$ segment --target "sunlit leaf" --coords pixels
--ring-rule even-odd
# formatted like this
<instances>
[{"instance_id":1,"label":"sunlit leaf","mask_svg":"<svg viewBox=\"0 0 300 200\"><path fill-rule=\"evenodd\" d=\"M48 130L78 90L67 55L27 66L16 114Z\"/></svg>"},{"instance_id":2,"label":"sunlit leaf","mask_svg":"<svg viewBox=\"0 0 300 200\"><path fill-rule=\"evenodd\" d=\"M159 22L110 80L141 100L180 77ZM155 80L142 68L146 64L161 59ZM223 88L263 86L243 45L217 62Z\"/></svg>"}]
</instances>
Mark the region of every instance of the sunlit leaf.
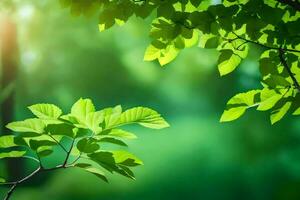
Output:
<instances>
[{"instance_id":1,"label":"sunlit leaf","mask_svg":"<svg viewBox=\"0 0 300 200\"><path fill-rule=\"evenodd\" d=\"M77 118L79 121L80 122L84 123L88 114L91 113L95 112L95 108L93 102L89 99L83 99L81 98L72 106L71 111L71 115Z\"/></svg>"},{"instance_id":2,"label":"sunlit leaf","mask_svg":"<svg viewBox=\"0 0 300 200\"><path fill-rule=\"evenodd\" d=\"M106 182L108 182L108 180L105 175L105 173L101 170L97 168L91 166L91 165L84 163L79 163L75 165L75 166L84 170L95 175L99 178Z\"/></svg>"},{"instance_id":3,"label":"sunlit leaf","mask_svg":"<svg viewBox=\"0 0 300 200\"><path fill-rule=\"evenodd\" d=\"M17 132L29 132L40 134L44 133L45 125L41 119L37 119L36 118L32 119L27 119L23 121L20 121L9 123L6 127L11 130Z\"/></svg>"},{"instance_id":4,"label":"sunlit leaf","mask_svg":"<svg viewBox=\"0 0 300 200\"><path fill-rule=\"evenodd\" d=\"M235 54L230 50L221 50L221 53L218 62L218 68L221 76L231 73L240 63L241 62L241 58L237 55Z\"/></svg>"},{"instance_id":5,"label":"sunlit leaf","mask_svg":"<svg viewBox=\"0 0 300 200\"><path fill-rule=\"evenodd\" d=\"M0 148L8 148L18 146L18 144L16 144L15 140L15 136L11 135L6 135L8 136L1 136L0 139Z\"/></svg>"},{"instance_id":6,"label":"sunlit leaf","mask_svg":"<svg viewBox=\"0 0 300 200\"><path fill-rule=\"evenodd\" d=\"M0 159L5 158L16 158L24 156L26 153L26 151L11 151L9 152L4 152L0 153Z\"/></svg>"},{"instance_id":7,"label":"sunlit leaf","mask_svg":"<svg viewBox=\"0 0 300 200\"><path fill-rule=\"evenodd\" d=\"M257 105L257 101L256 97L259 93L261 91L257 90L253 90L248 92L238 94L231 98L227 103L227 107L225 111L223 113L220 120L222 122L226 122L235 120L242 116L248 108L252 107Z\"/></svg>"},{"instance_id":8,"label":"sunlit leaf","mask_svg":"<svg viewBox=\"0 0 300 200\"><path fill-rule=\"evenodd\" d=\"M115 126L119 126L133 123L137 123L148 128L159 129L169 127L169 124L162 118L160 114L153 110L149 108L143 107L137 107L135 108L129 109L122 113L119 120L118 121L115 125Z\"/></svg>"},{"instance_id":9,"label":"sunlit leaf","mask_svg":"<svg viewBox=\"0 0 300 200\"><path fill-rule=\"evenodd\" d=\"M38 117L38 118L45 119L55 119L59 118L62 113L62 110L58 107L52 104L36 104L28 107L34 115Z\"/></svg>"},{"instance_id":10,"label":"sunlit leaf","mask_svg":"<svg viewBox=\"0 0 300 200\"><path fill-rule=\"evenodd\" d=\"M271 115L270 119L272 124L276 123L277 122L283 118L286 113L287 113L290 108L292 103L290 102L286 102L278 109L274 110L271 114Z\"/></svg>"}]
</instances>

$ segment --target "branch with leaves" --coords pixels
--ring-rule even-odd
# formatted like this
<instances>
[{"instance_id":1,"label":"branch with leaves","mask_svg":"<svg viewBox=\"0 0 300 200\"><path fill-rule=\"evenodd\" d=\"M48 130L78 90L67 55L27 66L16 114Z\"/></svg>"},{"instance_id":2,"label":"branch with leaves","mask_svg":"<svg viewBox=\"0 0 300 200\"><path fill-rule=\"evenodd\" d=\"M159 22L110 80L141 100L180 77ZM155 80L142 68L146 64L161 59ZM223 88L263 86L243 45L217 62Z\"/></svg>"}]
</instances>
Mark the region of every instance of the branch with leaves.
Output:
<instances>
[{"instance_id":1,"label":"branch with leaves","mask_svg":"<svg viewBox=\"0 0 300 200\"><path fill-rule=\"evenodd\" d=\"M283 0L222 0L218 5L209 0L172 0L168 1L152 0L137 1L133 0L109 1L78 1L60 0L63 6L70 9L73 15L90 15L94 13L99 13L99 30L104 31L116 25L123 25L133 16L144 19L151 16L155 16L151 25L150 36L153 42L147 47L144 57L144 61L157 61L163 66L173 61L179 54L181 50L197 45L202 48L215 49L220 52L217 65L220 75L224 76L233 72L248 55L249 50L253 47L264 49L259 60L262 88L238 94L229 101L221 118L222 122L232 121L243 115L248 108L256 107L261 111L271 110L271 123L278 122L290 110L296 115L300 114L299 96L300 66L300 36L299 32L300 20L299 3L295 1Z\"/></svg>"},{"instance_id":2,"label":"branch with leaves","mask_svg":"<svg viewBox=\"0 0 300 200\"><path fill-rule=\"evenodd\" d=\"M64 115L60 108L52 104L38 104L28 107L36 117L20 121L9 123L6 127L17 133L13 135L8 135L0 137L0 159L9 158L28 158L38 163L37 169L27 176L16 181L6 182L4 178L0 178L1 185L11 186L3 200L9 200L13 193L17 187L40 173L76 167L95 175L107 183L108 181L103 170L118 174L133 179L136 177L130 168L144 164L141 160L134 155L124 150L115 150L113 151L105 149L101 144L108 143L121 146L128 146L123 140L136 139L136 135L120 128L125 125L136 124L153 129L160 129L169 127L169 125L160 114L150 108L142 107L136 107L123 111L121 106L112 107L97 111L90 99L79 99L72 107L70 113ZM42 159L51 155L57 147L63 151L63 162L57 166L48 168L43 164Z\"/></svg>"}]
</instances>

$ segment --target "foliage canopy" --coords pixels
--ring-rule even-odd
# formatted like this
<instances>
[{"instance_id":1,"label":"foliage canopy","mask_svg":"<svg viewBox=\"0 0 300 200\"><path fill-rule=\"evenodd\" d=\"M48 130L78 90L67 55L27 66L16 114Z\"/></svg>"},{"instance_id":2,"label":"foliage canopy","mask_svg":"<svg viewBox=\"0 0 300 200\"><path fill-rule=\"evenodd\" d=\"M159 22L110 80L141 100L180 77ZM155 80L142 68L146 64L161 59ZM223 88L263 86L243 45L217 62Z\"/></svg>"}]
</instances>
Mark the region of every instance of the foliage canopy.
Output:
<instances>
[{"instance_id":1,"label":"foliage canopy","mask_svg":"<svg viewBox=\"0 0 300 200\"><path fill-rule=\"evenodd\" d=\"M95 13L99 13L99 30L103 31L115 25L124 25L133 15L142 18L153 17L150 33L152 40L151 44L147 47L144 57L146 61L158 60L161 65L165 65L174 60L181 50L196 45L202 48L213 48L219 50L218 69L222 77L234 71L248 54L249 48L255 45L263 49L259 61L259 67L261 75L261 88L238 94L228 101L227 106L220 120L224 122L234 120L243 115L248 108L256 107L257 111L270 111L270 118L272 124L280 120L290 109L294 115L300 115L299 95L300 87L299 83L300 79L300 37L299 33L300 21L300 5L299 1L281 0L222 0L219 4L209 0L171 0L167 1L157 0L61 0L62 6L70 8L72 14L89 16Z\"/></svg>"}]
</instances>

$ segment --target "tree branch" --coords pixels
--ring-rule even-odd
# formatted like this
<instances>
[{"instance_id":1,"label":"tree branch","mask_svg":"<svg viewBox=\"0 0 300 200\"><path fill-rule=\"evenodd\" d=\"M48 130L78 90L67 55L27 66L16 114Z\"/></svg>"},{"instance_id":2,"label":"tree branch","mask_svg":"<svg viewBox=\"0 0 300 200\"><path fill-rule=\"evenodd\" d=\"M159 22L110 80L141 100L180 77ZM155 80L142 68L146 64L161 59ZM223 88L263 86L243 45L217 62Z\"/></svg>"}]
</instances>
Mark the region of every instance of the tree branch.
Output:
<instances>
[{"instance_id":1,"label":"tree branch","mask_svg":"<svg viewBox=\"0 0 300 200\"><path fill-rule=\"evenodd\" d=\"M262 47L267 49L280 50L280 49L285 51L294 52L300 53L300 51L295 49L284 48L280 47L272 47L262 44L258 42L247 39L238 35L234 32L232 32L237 38L245 41L246 42L258 45Z\"/></svg>"},{"instance_id":2,"label":"tree branch","mask_svg":"<svg viewBox=\"0 0 300 200\"><path fill-rule=\"evenodd\" d=\"M18 181L7 183L3 183L6 185L11 185L11 187L7 193L4 199L5 200L9 200L13 193L17 187L19 185L25 182L33 177L38 174L42 172L54 171L55 170L68 168L73 166L62 165L58 165L58 166L51 168L46 168L40 167L38 168L30 174L24 178Z\"/></svg>"},{"instance_id":3,"label":"tree branch","mask_svg":"<svg viewBox=\"0 0 300 200\"><path fill-rule=\"evenodd\" d=\"M52 171L59 169L68 168L74 166L72 165L68 165L68 160L69 158L75 142L75 139L73 139L69 150L65 150L67 154L67 155L62 165L59 165L55 167L51 168L44 168L41 163L39 156L38 155L38 159L33 158L35 161L39 163L39 167L34 171L30 174L24 178L20 180L13 182L9 182L1 184L3 185L11 185L11 187L7 193L4 199L5 200L9 200L13 193L17 187L17 186L30 179L41 172ZM58 144L60 144L55 138L54 139ZM73 164L77 161L80 157L74 161ZM64 149L62 145L61 147ZM51 135L50 137L52 138Z\"/></svg>"},{"instance_id":4,"label":"tree branch","mask_svg":"<svg viewBox=\"0 0 300 200\"><path fill-rule=\"evenodd\" d=\"M9 200L11 196L19 184L21 184L27 180L31 178L40 172L42 168L40 166L38 169L33 172L29 175L22 179L18 181L12 183L11 182L12 186L8 192L7 193L4 199L5 200Z\"/></svg>"},{"instance_id":5,"label":"tree branch","mask_svg":"<svg viewBox=\"0 0 300 200\"><path fill-rule=\"evenodd\" d=\"M278 0L279 3L280 1L280 3L288 5L295 9L295 10L300 11L300 2L297 0Z\"/></svg>"},{"instance_id":6,"label":"tree branch","mask_svg":"<svg viewBox=\"0 0 300 200\"><path fill-rule=\"evenodd\" d=\"M280 48L279 51L279 57L282 64L287 71L293 82L295 87L298 91L299 93L300 91L300 86L296 78L295 79L295 75L291 70L288 65L284 57L285 50Z\"/></svg>"}]
</instances>

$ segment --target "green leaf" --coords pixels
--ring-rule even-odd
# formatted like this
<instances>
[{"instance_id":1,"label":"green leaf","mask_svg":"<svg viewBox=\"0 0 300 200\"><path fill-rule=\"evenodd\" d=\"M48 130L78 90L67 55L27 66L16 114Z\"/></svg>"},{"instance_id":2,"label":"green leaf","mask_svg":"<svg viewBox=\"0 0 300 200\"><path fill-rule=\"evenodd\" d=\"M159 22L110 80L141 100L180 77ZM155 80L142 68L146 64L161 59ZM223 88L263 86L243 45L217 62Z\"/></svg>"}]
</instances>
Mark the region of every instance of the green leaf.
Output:
<instances>
[{"instance_id":1,"label":"green leaf","mask_svg":"<svg viewBox=\"0 0 300 200\"><path fill-rule=\"evenodd\" d=\"M283 104L281 108L280 106L280 108L273 111L272 112L270 117L272 125L273 124L274 124L283 118L286 113L287 113L290 108L292 104L291 102L286 102L284 103Z\"/></svg>"},{"instance_id":2,"label":"green leaf","mask_svg":"<svg viewBox=\"0 0 300 200\"><path fill-rule=\"evenodd\" d=\"M122 111L122 107L119 105L117 106L116 106L112 108L107 108L103 110L102 110L99 112L103 112L105 117L105 122L104 127L107 129L113 126L117 123L121 115Z\"/></svg>"},{"instance_id":3,"label":"green leaf","mask_svg":"<svg viewBox=\"0 0 300 200\"><path fill-rule=\"evenodd\" d=\"M276 91L265 88L261 91L261 97L260 95L261 103L260 101L258 108L257 106L257 110L261 111L265 111L270 109L274 107L277 102L282 98L282 95L277 93L276 92Z\"/></svg>"},{"instance_id":4,"label":"green leaf","mask_svg":"<svg viewBox=\"0 0 300 200\"><path fill-rule=\"evenodd\" d=\"M179 53L179 50L173 45L168 45L166 49L161 50L161 53L159 58L158 59L159 62L161 66L163 66L169 63L175 59Z\"/></svg>"},{"instance_id":5,"label":"green leaf","mask_svg":"<svg viewBox=\"0 0 300 200\"><path fill-rule=\"evenodd\" d=\"M67 136L72 138L75 137L75 132L73 131L74 127L72 125L65 123L61 124L51 124L47 126L45 130L46 132L47 133L51 135L60 135Z\"/></svg>"},{"instance_id":6,"label":"green leaf","mask_svg":"<svg viewBox=\"0 0 300 200\"><path fill-rule=\"evenodd\" d=\"M115 152L107 151L100 151L95 153L89 154L88 155L91 159L106 169L111 172L116 172L120 174L129 178L134 179L134 175L131 170L127 167L125 166L130 166L128 167L140 165L143 163L140 160L133 155L127 152L123 151L113 151Z\"/></svg>"},{"instance_id":7,"label":"green leaf","mask_svg":"<svg viewBox=\"0 0 300 200\"><path fill-rule=\"evenodd\" d=\"M241 60L241 58L237 55L233 53L233 51L227 49L219 51L221 52L218 62L218 68L221 76L226 75L230 73L240 64Z\"/></svg>"},{"instance_id":8,"label":"green leaf","mask_svg":"<svg viewBox=\"0 0 300 200\"><path fill-rule=\"evenodd\" d=\"M82 152L85 153L92 153L98 150L101 147L97 144L97 140L93 138L84 138L80 140L79 140L77 144L77 149Z\"/></svg>"},{"instance_id":9,"label":"green leaf","mask_svg":"<svg viewBox=\"0 0 300 200\"><path fill-rule=\"evenodd\" d=\"M151 45L148 46L145 52L144 57L144 61L152 61L159 58L160 56L160 49L156 48L155 46L151 44Z\"/></svg>"},{"instance_id":10,"label":"green leaf","mask_svg":"<svg viewBox=\"0 0 300 200\"><path fill-rule=\"evenodd\" d=\"M45 157L50 155L54 152L53 151L52 147L48 146L42 146L37 149L37 153L39 156L40 157Z\"/></svg>"},{"instance_id":11,"label":"green leaf","mask_svg":"<svg viewBox=\"0 0 300 200\"><path fill-rule=\"evenodd\" d=\"M216 36L212 34L201 34L200 36L199 43L199 47L204 48L217 48L219 44L219 38Z\"/></svg>"},{"instance_id":12,"label":"green leaf","mask_svg":"<svg viewBox=\"0 0 300 200\"><path fill-rule=\"evenodd\" d=\"M9 123L6 127L11 130L17 132L25 132L32 133L43 134L44 132L45 126L44 122L40 119L32 118L34 119L27 119L23 121L20 121Z\"/></svg>"},{"instance_id":13,"label":"green leaf","mask_svg":"<svg viewBox=\"0 0 300 200\"><path fill-rule=\"evenodd\" d=\"M57 119L61 116L62 112L62 110L58 107L56 105L50 104L36 104L28 107L34 115L41 119Z\"/></svg>"},{"instance_id":14,"label":"green leaf","mask_svg":"<svg viewBox=\"0 0 300 200\"><path fill-rule=\"evenodd\" d=\"M222 122L226 122L235 120L242 116L248 108L252 107L256 105L258 101L257 96L260 92L260 90L252 90L245 93L241 93L236 95L230 99L227 103L227 107L225 111L223 113L220 120Z\"/></svg>"},{"instance_id":15,"label":"green leaf","mask_svg":"<svg viewBox=\"0 0 300 200\"><path fill-rule=\"evenodd\" d=\"M86 117L87 119L88 114L95 112L95 108L93 102L89 99L83 99L81 98L72 106L71 111L71 115L77 118L79 122L84 123L86 122Z\"/></svg>"},{"instance_id":16,"label":"green leaf","mask_svg":"<svg viewBox=\"0 0 300 200\"><path fill-rule=\"evenodd\" d=\"M101 132L102 128L100 127L100 123L102 123L104 119L104 113L101 111L95 112L95 108L91 100L89 99L79 99L73 106L71 110L71 115L66 115L62 117L65 120L69 121L79 128L85 128L90 129L93 133L97 134Z\"/></svg>"},{"instance_id":17,"label":"green leaf","mask_svg":"<svg viewBox=\"0 0 300 200\"><path fill-rule=\"evenodd\" d=\"M104 163L109 166L113 166L117 164L118 165L119 164L131 167L141 165L143 165L143 162L135 156L132 154L125 151L102 151L91 154L89 154L89 158L90 156L92 160L97 161L101 163Z\"/></svg>"},{"instance_id":18,"label":"green leaf","mask_svg":"<svg viewBox=\"0 0 300 200\"><path fill-rule=\"evenodd\" d=\"M105 175L105 173L101 170L97 168L93 167L89 164L83 163L79 163L74 166L82 169L97 176L99 178L106 182L108 182L108 180Z\"/></svg>"},{"instance_id":19,"label":"green leaf","mask_svg":"<svg viewBox=\"0 0 300 200\"><path fill-rule=\"evenodd\" d=\"M0 159L5 158L15 158L24 156L26 153L26 151L9 151L11 152L6 152L0 153Z\"/></svg>"},{"instance_id":20,"label":"green leaf","mask_svg":"<svg viewBox=\"0 0 300 200\"><path fill-rule=\"evenodd\" d=\"M128 166L134 166L143 165L143 162L138 158L132 154L125 151L112 151L113 155L113 157L116 163Z\"/></svg>"},{"instance_id":21,"label":"green leaf","mask_svg":"<svg viewBox=\"0 0 300 200\"><path fill-rule=\"evenodd\" d=\"M127 144L121 140L113 137L103 136L99 137L101 138L97 137L95 138L97 138L99 142L109 143L118 145L123 146L127 146Z\"/></svg>"},{"instance_id":22,"label":"green leaf","mask_svg":"<svg viewBox=\"0 0 300 200\"><path fill-rule=\"evenodd\" d=\"M4 178L0 177L0 183L5 183L6 181Z\"/></svg>"},{"instance_id":23,"label":"green leaf","mask_svg":"<svg viewBox=\"0 0 300 200\"><path fill-rule=\"evenodd\" d=\"M300 107L298 107L293 113L293 115L300 115Z\"/></svg>"},{"instance_id":24,"label":"green leaf","mask_svg":"<svg viewBox=\"0 0 300 200\"><path fill-rule=\"evenodd\" d=\"M291 85L292 85L289 81L285 80L287 79L281 76L275 75L268 75L270 76L265 77L263 81L262 81L263 83L268 85L268 87L273 88L277 88L281 86L282 87L287 87Z\"/></svg>"},{"instance_id":25,"label":"green leaf","mask_svg":"<svg viewBox=\"0 0 300 200\"><path fill-rule=\"evenodd\" d=\"M227 122L235 120L239 118L244 114L247 109L247 107L241 106L242 107L237 107L231 108L227 110L224 111L221 117L220 122Z\"/></svg>"},{"instance_id":26,"label":"green leaf","mask_svg":"<svg viewBox=\"0 0 300 200\"><path fill-rule=\"evenodd\" d=\"M104 116L103 112L99 111L98 112L94 112L87 114L85 123L88 128L96 134L100 133L102 130L101 126L100 128L100 122L101 124L104 120Z\"/></svg>"},{"instance_id":27,"label":"green leaf","mask_svg":"<svg viewBox=\"0 0 300 200\"><path fill-rule=\"evenodd\" d=\"M162 118L160 114L153 110L149 108L143 107L134 107L136 108L129 109L122 113L119 120L118 121L114 126L121 126L126 124L137 123L148 128L156 129L160 129L164 128L169 127L169 124Z\"/></svg>"},{"instance_id":28,"label":"green leaf","mask_svg":"<svg viewBox=\"0 0 300 200\"><path fill-rule=\"evenodd\" d=\"M192 37L190 38L184 38L184 45L185 49L187 47L191 47L198 43L199 39L199 32L197 30L193 30L192 33Z\"/></svg>"},{"instance_id":29,"label":"green leaf","mask_svg":"<svg viewBox=\"0 0 300 200\"><path fill-rule=\"evenodd\" d=\"M41 147L45 147L54 146L58 144L54 141L50 140L46 140L40 139L41 140L34 139L30 139L29 141L29 145L32 150L36 151Z\"/></svg>"},{"instance_id":30,"label":"green leaf","mask_svg":"<svg viewBox=\"0 0 300 200\"><path fill-rule=\"evenodd\" d=\"M137 137L136 135L127 131L125 131L121 129L111 129L107 135L110 136L122 138L127 139L136 139Z\"/></svg>"},{"instance_id":31,"label":"green leaf","mask_svg":"<svg viewBox=\"0 0 300 200\"><path fill-rule=\"evenodd\" d=\"M15 140L15 136L11 135L6 135L8 136L4 136L0 137L0 148L8 148L18 146L18 144L16 144Z\"/></svg>"}]
</instances>

